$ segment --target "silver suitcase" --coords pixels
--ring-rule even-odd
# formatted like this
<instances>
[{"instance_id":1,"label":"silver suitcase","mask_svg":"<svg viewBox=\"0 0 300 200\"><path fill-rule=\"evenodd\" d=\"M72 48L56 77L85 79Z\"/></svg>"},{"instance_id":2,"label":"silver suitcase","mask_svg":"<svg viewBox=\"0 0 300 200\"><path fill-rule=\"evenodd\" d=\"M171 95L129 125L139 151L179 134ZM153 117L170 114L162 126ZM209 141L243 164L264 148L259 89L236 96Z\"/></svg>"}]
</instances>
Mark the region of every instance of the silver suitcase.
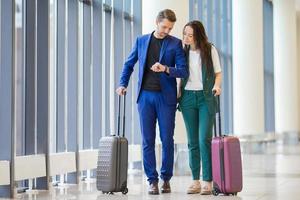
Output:
<instances>
[{"instance_id":1,"label":"silver suitcase","mask_svg":"<svg viewBox=\"0 0 300 200\"><path fill-rule=\"evenodd\" d=\"M128 190L127 185L128 159L128 141L125 137L125 95L124 100L123 125L123 134L124 135L120 136L120 113L121 97L119 97L118 125L118 134L100 138L99 147L97 167L97 178L96 182L98 190L104 193L122 192L123 194L127 194Z\"/></svg>"}]
</instances>

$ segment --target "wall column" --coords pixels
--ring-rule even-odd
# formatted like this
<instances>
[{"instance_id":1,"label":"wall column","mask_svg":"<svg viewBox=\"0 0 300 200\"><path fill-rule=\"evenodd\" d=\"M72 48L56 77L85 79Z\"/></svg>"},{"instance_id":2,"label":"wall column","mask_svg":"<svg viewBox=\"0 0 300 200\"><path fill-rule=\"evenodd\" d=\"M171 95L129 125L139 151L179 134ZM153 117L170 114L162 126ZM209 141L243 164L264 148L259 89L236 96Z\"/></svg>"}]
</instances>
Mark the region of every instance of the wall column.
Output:
<instances>
[{"instance_id":1,"label":"wall column","mask_svg":"<svg viewBox=\"0 0 300 200\"><path fill-rule=\"evenodd\" d=\"M233 103L233 119L234 135L243 135L262 134L264 131L264 90L263 92L264 84L263 79L264 75L263 60L263 1L259 0L233 0L232 4L233 36ZM256 14L252 14L254 10Z\"/></svg>"},{"instance_id":2,"label":"wall column","mask_svg":"<svg viewBox=\"0 0 300 200\"><path fill-rule=\"evenodd\" d=\"M275 130L277 133L290 132L299 132L299 88L297 62L297 38L296 33L297 29L296 16L296 8L294 0L273 0L274 24L274 81L275 103Z\"/></svg>"}]
</instances>

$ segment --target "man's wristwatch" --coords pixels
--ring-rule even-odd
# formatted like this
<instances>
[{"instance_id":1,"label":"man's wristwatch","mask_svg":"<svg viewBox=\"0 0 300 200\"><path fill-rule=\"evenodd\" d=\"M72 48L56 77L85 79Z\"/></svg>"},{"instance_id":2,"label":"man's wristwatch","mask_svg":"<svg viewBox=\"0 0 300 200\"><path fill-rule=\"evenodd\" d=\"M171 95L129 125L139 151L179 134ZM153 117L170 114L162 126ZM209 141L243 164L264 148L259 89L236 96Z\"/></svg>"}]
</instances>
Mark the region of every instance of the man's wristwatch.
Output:
<instances>
[{"instance_id":1,"label":"man's wristwatch","mask_svg":"<svg viewBox=\"0 0 300 200\"><path fill-rule=\"evenodd\" d=\"M164 71L166 74L168 66L165 66L165 69Z\"/></svg>"}]
</instances>

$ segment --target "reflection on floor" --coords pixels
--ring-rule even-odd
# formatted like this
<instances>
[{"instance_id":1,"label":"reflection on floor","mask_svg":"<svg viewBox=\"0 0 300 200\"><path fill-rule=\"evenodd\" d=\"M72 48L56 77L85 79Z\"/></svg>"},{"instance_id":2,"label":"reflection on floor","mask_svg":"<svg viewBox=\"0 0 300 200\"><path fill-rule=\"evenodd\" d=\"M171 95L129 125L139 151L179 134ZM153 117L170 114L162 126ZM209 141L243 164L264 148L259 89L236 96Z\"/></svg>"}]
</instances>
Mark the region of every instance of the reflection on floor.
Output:
<instances>
[{"instance_id":1,"label":"reflection on floor","mask_svg":"<svg viewBox=\"0 0 300 200\"><path fill-rule=\"evenodd\" d=\"M191 176L176 176L171 180L172 194L163 194L152 196L147 194L147 185L144 177L140 175L138 176L129 176L128 184L129 192L127 195L118 194L110 195L105 195L96 190L95 182L83 183L79 185L68 185L56 187L49 191L40 191L36 194L25 193L18 195L20 199L57 199L61 200L68 199L81 199L85 200L108 199L132 199L136 200L147 199L164 199L169 200L198 199L222 199L265 200L280 200L284 199L289 200L300 200L300 144L287 145L282 143L274 143L257 143L244 145L243 152L248 152L247 148L256 153L243 153L244 187L242 192L235 197L231 196L222 196L216 197L212 196L190 195L186 194L186 190L191 180Z\"/></svg>"}]
</instances>

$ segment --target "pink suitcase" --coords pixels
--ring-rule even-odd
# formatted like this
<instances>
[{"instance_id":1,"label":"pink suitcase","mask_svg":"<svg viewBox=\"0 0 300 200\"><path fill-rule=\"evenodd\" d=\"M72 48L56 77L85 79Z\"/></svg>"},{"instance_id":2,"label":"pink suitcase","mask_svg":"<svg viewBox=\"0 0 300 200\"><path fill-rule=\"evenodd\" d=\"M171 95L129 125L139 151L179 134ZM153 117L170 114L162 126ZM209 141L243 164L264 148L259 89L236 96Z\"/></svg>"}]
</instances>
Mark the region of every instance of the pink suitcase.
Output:
<instances>
[{"instance_id":1,"label":"pink suitcase","mask_svg":"<svg viewBox=\"0 0 300 200\"><path fill-rule=\"evenodd\" d=\"M242 190L243 185L242 180L242 165L241 158L240 143L237 137L221 135L221 125L220 104L219 95L218 100L217 105L218 103L219 117L218 124L219 134L217 134L216 127L216 119L214 128L215 136L212 140L212 163L213 185L213 189L212 193L216 196L222 193L226 195L231 195L229 194L235 195Z\"/></svg>"}]
</instances>

